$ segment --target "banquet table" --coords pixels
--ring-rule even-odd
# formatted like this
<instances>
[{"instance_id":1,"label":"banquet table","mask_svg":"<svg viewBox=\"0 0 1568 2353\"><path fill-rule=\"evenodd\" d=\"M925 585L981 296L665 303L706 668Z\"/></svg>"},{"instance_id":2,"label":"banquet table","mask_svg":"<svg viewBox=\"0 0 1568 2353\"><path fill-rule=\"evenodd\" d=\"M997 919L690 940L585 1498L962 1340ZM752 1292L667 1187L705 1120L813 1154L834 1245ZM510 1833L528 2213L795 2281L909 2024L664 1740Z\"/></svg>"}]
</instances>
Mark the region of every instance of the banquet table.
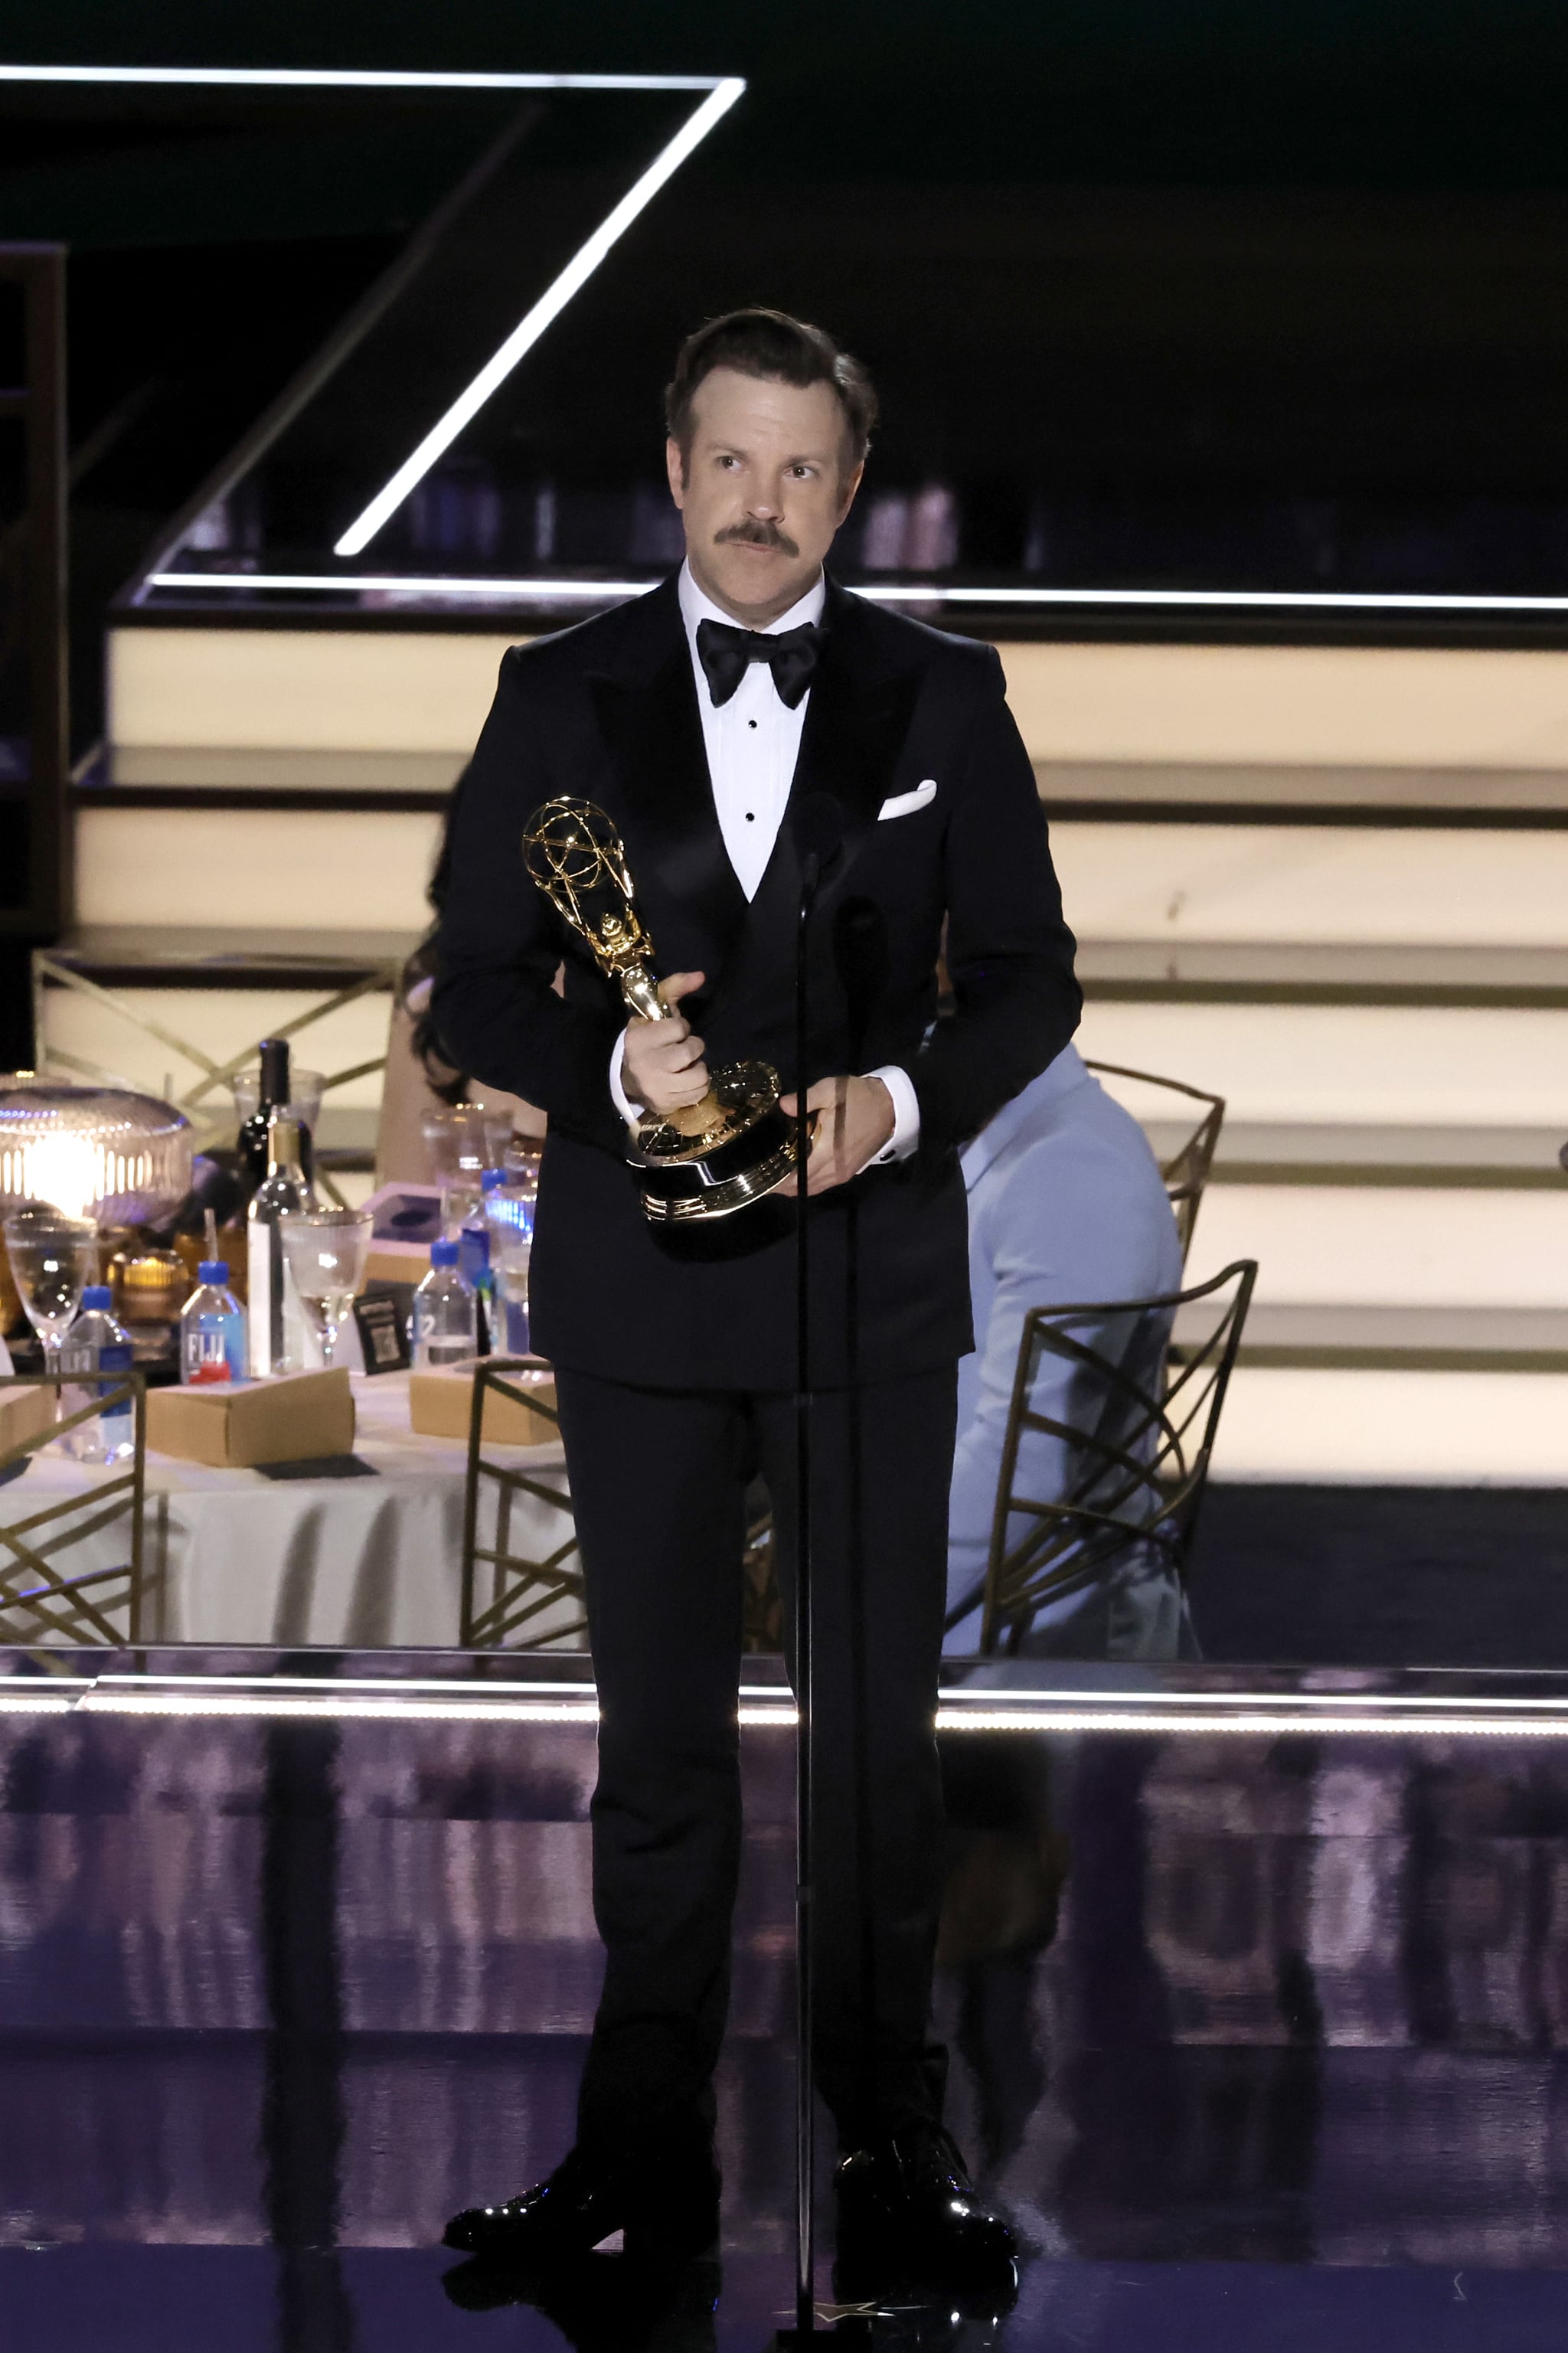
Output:
<instances>
[{"instance_id":1,"label":"banquet table","mask_svg":"<svg viewBox=\"0 0 1568 2353\"><path fill-rule=\"evenodd\" d=\"M358 1474L277 1478L258 1470L212 1468L147 1451L145 1462L143 1641L172 1643L352 1647L451 1647L458 1642L466 1447L457 1440L418 1435L410 1429L407 1375L353 1376ZM542 1559L569 1539L572 1522L561 1446L499 1446L485 1442L485 1458L525 1472L559 1502L513 1492L508 1549ZM12 1525L67 1494L88 1500L114 1473L74 1462L52 1444L32 1459L25 1474L0 1487L0 1525ZM126 1558L124 1525L106 1529L58 1558L71 1572ZM530 1641L548 1641L580 1613L565 1601L535 1621ZM479 1544L494 1542L496 1482L480 1481Z\"/></svg>"}]
</instances>

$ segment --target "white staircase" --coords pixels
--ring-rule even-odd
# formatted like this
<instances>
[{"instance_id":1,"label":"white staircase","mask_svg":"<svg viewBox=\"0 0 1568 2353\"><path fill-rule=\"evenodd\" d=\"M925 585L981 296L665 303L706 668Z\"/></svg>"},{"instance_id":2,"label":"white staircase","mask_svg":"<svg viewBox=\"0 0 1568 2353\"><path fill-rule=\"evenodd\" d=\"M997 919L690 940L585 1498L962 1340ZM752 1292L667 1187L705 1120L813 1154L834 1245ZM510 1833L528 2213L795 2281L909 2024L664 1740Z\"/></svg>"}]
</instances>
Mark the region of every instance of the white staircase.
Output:
<instances>
[{"instance_id":1,"label":"white staircase","mask_svg":"<svg viewBox=\"0 0 1568 2353\"><path fill-rule=\"evenodd\" d=\"M1003 647L1014 706L1037 765L1085 981L1084 1052L1209 1087L1228 1099L1226 1132L1193 1250L1194 1278L1246 1254L1262 1265L1246 1354L1227 1406L1220 1459L1226 1477L1568 1482L1568 1182L1555 1157L1568 1133L1568 653L1363 648L1018 644ZM110 782L79 795L77 962L82 973L221 1061L283 1018L393 958L420 933L442 798L482 723L507 636L411 626L395 609L373 629L124 626L110 640ZM160 1088L195 1071L101 1000L55 986L43 992L47 1045ZM331 1071L374 1060L385 1044L385 991L357 997L300 1039L299 1060ZM378 1083L370 1078L335 1094L322 1140L343 1153L367 1149Z\"/></svg>"}]
</instances>

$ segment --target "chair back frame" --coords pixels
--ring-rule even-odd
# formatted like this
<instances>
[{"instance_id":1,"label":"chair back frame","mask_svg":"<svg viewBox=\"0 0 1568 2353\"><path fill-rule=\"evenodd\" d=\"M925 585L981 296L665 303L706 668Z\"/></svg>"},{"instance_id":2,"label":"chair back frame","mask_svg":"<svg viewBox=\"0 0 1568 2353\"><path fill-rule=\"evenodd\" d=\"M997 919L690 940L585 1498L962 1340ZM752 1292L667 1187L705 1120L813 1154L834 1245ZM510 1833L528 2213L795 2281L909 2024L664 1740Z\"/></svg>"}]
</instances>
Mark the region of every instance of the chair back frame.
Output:
<instances>
[{"instance_id":1,"label":"chair back frame","mask_svg":"<svg viewBox=\"0 0 1568 2353\"><path fill-rule=\"evenodd\" d=\"M1100 1060L1086 1060L1085 1067L1091 1072L1117 1076L1182 1095L1208 1107L1179 1150L1161 1164L1161 1172L1176 1221L1184 1267L1204 1193L1210 1175L1226 1110L1226 1099L1189 1084L1152 1073Z\"/></svg>"},{"instance_id":2,"label":"chair back frame","mask_svg":"<svg viewBox=\"0 0 1568 2353\"><path fill-rule=\"evenodd\" d=\"M579 1603L581 1614L565 1625L552 1627L544 1640L554 1645L587 1632L583 1568L565 1566L578 1547L570 1494L562 1472L553 1485L535 1472L484 1457L483 1421L486 1400L490 1393L511 1399L558 1426L558 1414L540 1398L536 1388L521 1387L515 1376L548 1369L540 1358L487 1358L478 1366L473 1386L465 1495L459 1643L463 1649L499 1649L564 1599ZM510 1551L510 1521L512 1500L520 1493L545 1504L573 1523L571 1535L541 1561ZM478 1544L479 1483L482 1477L495 1482L497 1493L496 1541L490 1547ZM479 1564L489 1567L489 1596L481 1604L478 1591Z\"/></svg>"},{"instance_id":3,"label":"chair back frame","mask_svg":"<svg viewBox=\"0 0 1568 2353\"><path fill-rule=\"evenodd\" d=\"M1069 1304L1031 1310L1024 1322L999 1473L984 1593L981 1650L994 1653L1003 1641L1015 1656L1043 1604L1089 1588L1131 1545L1152 1546L1184 1581L1225 1397L1237 1354L1257 1274L1257 1261L1238 1260L1203 1285L1146 1300ZM1029 1398L1039 1356L1047 1351L1093 1372L1104 1393L1128 1409L1115 1439L1031 1411ZM1161 1359L1160 1394L1150 1392L1130 1373L1065 1327L1135 1314L1143 1318L1169 1312L1173 1328ZM1015 1493L1020 1447L1026 1430L1057 1439L1084 1457L1087 1466L1065 1498L1033 1499ZM1235 1293L1201 1342L1184 1338L1173 1328L1181 1310L1215 1297L1231 1284ZM1022 1538L1009 1545L1008 1526L1020 1513L1030 1522ZM950 1625L970 1613L973 1595L949 1613Z\"/></svg>"},{"instance_id":4,"label":"chair back frame","mask_svg":"<svg viewBox=\"0 0 1568 2353\"><path fill-rule=\"evenodd\" d=\"M132 1419L132 1451L129 1466L79 1493L64 1496L13 1522L0 1517L0 1631L7 1641L30 1642L47 1641L77 1646L123 1647L142 1641L144 1601L143 1518L145 1486L145 1375L135 1367L128 1372L0 1376L0 1392L52 1387L57 1398L57 1419L0 1451L0 1475L16 1469L55 1439L129 1400ZM57 1556L123 1518L129 1521L128 1561L76 1574L62 1573ZM66 1388L94 1388L94 1398L61 1417L58 1409ZM109 1612L123 1610L126 1623L117 1626ZM122 1582L125 1590L111 1597L104 1591Z\"/></svg>"}]
</instances>

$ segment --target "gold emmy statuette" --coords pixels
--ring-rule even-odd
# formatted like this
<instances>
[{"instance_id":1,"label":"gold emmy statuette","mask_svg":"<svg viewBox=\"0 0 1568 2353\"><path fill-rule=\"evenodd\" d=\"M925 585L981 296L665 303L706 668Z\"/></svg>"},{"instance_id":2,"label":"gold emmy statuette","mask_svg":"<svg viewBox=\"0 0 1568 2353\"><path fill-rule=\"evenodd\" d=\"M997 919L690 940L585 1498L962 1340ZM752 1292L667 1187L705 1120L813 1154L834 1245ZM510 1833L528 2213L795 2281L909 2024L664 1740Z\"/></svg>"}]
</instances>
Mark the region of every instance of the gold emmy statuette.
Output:
<instances>
[{"instance_id":1,"label":"gold emmy statuette","mask_svg":"<svg viewBox=\"0 0 1568 2353\"><path fill-rule=\"evenodd\" d=\"M779 1075L766 1063L746 1060L714 1071L707 1094L698 1103L665 1114L648 1113L637 1124L633 1165L640 1179L644 1211L654 1224L689 1223L727 1216L777 1189L797 1165L795 1128L779 1109ZM542 804L522 835L522 853L530 875L568 923L586 941L601 970L616 983L630 1011L647 1020L671 1018L652 969L653 944L638 915L623 844L605 813L591 801L563 796Z\"/></svg>"}]
</instances>

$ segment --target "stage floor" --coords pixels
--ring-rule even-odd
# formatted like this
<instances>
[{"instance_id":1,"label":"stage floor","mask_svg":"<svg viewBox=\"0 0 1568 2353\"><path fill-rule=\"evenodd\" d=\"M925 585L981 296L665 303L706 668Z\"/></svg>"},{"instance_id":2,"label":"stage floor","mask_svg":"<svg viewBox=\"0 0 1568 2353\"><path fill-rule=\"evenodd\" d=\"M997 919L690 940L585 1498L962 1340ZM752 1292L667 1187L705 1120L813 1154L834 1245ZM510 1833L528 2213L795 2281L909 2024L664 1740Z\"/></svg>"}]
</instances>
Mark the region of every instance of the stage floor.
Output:
<instances>
[{"instance_id":1,"label":"stage floor","mask_svg":"<svg viewBox=\"0 0 1568 2353\"><path fill-rule=\"evenodd\" d=\"M651 2336L626 2312L610 2255L570 2311L460 2310L442 2284L455 2264L434 2242L451 2210L522 2187L563 2152L599 1968L588 1897L586 1805L595 1765L592 1701L580 1662L450 1656L0 1653L0 2341L6 2352L446 2353L446 2348L717 2353L765 2346L791 2297L791 1729L777 1674L760 1663L742 1704L749 1820L731 2030L720 2087L726 2224L718 2314L702 2274ZM1542 2353L1568 2333L1568 1677L1031 1668L954 1689L942 1711L952 1825L938 2008L954 2052L950 2120L1016 2220L1028 2252L1010 2318L903 2313L856 2326L855 2343L883 2348L1072 2347L1089 2353Z\"/></svg>"}]
</instances>

